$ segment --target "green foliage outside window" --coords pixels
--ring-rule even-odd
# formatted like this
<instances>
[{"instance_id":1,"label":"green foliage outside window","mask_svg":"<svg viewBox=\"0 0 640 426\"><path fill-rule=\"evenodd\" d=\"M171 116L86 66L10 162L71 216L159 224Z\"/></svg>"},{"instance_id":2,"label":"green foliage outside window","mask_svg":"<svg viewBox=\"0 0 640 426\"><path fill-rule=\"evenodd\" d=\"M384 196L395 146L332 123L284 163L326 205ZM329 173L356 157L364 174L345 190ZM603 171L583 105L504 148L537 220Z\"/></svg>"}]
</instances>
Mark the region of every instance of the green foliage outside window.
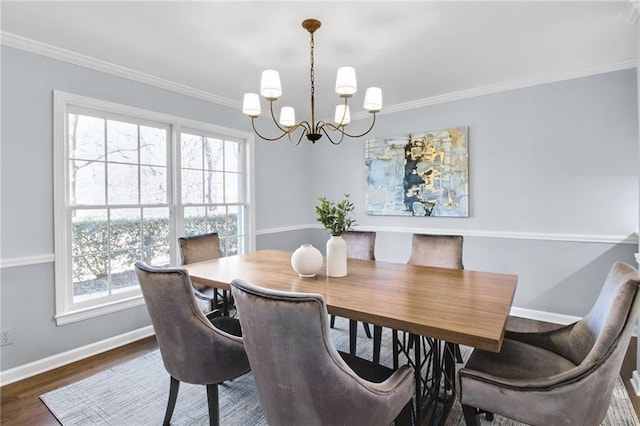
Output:
<instances>
[{"instance_id":1,"label":"green foliage outside window","mask_svg":"<svg viewBox=\"0 0 640 426\"><path fill-rule=\"evenodd\" d=\"M109 237L109 223L103 219L89 219L73 222L72 241L74 294L83 293L81 287L83 283L102 290L106 290L109 267L108 249L111 249L111 267L112 281L114 275L133 270L133 264L140 259L153 264L154 259L168 259L170 242L169 218L147 218L142 221L133 218L115 219L110 221L110 241ZM191 235L212 232L220 233L223 252L227 255L238 254L238 222L237 213L227 215L203 216L189 216L184 219L185 235Z\"/></svg>"}]
</instances>

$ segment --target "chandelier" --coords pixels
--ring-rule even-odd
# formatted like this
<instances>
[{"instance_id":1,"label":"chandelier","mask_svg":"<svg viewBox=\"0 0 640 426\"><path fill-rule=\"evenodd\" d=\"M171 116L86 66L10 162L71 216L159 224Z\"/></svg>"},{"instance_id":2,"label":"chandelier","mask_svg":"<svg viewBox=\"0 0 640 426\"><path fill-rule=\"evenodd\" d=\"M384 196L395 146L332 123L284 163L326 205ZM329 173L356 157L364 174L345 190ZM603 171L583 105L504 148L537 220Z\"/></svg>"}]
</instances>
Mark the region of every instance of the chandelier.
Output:
<instances>
[{"instance_id":1,"label":"chandelier","mask_svg":"<svg viewBox=\"0 0 640 426\"><path fill-rule=\"evenodd\" d=\"M304 136L313 143L321 138L324 133L333 145L341 144L345 136L353 138L361 137L370 132L375 124L376 113L382 109L382 93L380 87L371 87L367 89L364 101L364 107L373 117L370 127L362 134L350 134L344 129L350 121L350 115L348 100L357 90L357 83L354 67L342 67L338 69L335 89L340 98L344 98L344 102L336 107L334 118L334 124L320 120L316 122L315 117L314 53L314 32L321 27L320 21L313 19L307 19L302 22L302 27L310 33L310 44L311 120L296 122L294 108L287 106L283 106L280 113L280 119L276 120L274 113L273 104L282 94L279 73L274 70L266 70L262 72L260 93L269 103L271 118L281 133L279 136L273 138L265 137L256 129L255 120L261 113L260 99L257 93L245 93L243 103L243 113L251 118L252 126L255 133L264 140L273 141L279 140L286 135L291 143L297 146ZM301 128L297 143L291 135ZM333 139L329 131L333 134L338 140Z\"/></svg>"}]
</instances>

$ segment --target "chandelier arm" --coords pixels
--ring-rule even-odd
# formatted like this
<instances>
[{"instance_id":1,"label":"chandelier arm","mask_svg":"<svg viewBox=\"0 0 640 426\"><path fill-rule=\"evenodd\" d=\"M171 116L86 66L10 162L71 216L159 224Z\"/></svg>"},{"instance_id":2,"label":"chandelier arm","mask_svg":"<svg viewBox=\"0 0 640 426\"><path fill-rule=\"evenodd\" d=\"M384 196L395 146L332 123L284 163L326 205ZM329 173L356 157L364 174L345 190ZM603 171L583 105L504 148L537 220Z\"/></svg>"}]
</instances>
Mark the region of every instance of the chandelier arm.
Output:
<instances>
[{"instance_id":1,"label":"chandelier arm","mask_svg":"<svg viewBox=\"0 0 640 426\"><path fill-rule=\"evenodd\" d=\"M293 126L287 127L287 129L280 129L284 132L290 134L290 133L294 133L297 129L302 128L303 130L303 134L305 134L309 133L309 127L308 122L304 121L298 123Z\"/></svg>"},{"instance_id":2,"label":"chandelier arm","mask_svg":"<svg viewBox=\"0 0 640 426\"><path fill-rule=\"evenodd\" d=\"M306 128L303 128L303 130L300 135L297 142L294 142L291 138L291 134L294 132L292 131L287 133L288 139L292 146L298 146L301 142L302 138L307 134ZM301 127L300 124L295 127Z\"/></svg>"},{"instance_id":3,"label":"chandelier arm","mask_svg":"<svg viewBox=\"0 0 640 426\"><path fill-rule=\"evenodd\" d=\"M345 126L337 126L333 124L324 122L322 124L323 129L326 126L331 131L336 131L344 134L346 133L342 128Z\"/></svg>"},{"instance_id":4,"label":"chandelier arm","mask_svg":"<svg viewBox=\"0 0 640 426\"><path fill-rule=\"evenodd\" d=\"M329 124L328 126L335 129L331 129L334 130L338 130L340 133L340 140L336 142L332 139L330 135L324 127L326 123L322 123L322 124L318 129L322 131L328 139L333 145L339 145L343 141L345 134L344 132L334 126Z\"/></svg>"},{"instance_id":5,"label":"chandelier arm","mask_svg":"<svg viewBox=\"0 0 640 426\"><path fill-rule=\"evenodd\" d=\"M312 133L312 129L311 126L308 121L305 120L298 123L294 126L294 129L299 127L303 127L305 131L305 134L310 133Z\"/></svg>"},{"instance_id":6,"label":"chandelier arm","mask_svg":"<svg viewBox=\"0 0 640 426\"><path fill-rule=\"evenodd\" d=\"M251 119L252 127L257 136L264 140L271 141L275 141L279 140L287 134L287 131L283 132L280 136L273 138L269 138L262 135L257 129L255 125L255 118L257 117L251 117Z\"/></svg>"},{"instance_id":7,"label":"chandelier arm","mask_svg":"<svg viewBox=\"0 0 640 426\"><path fill-rule=\"evenodd\" d=\"M285 128L280 125L276 119L274 114L273 107L273 100L269 100L270 106L270 111L272 120L278 129L283 133L279 136L275 138L266 138L259 133L255 127L254 123L254 119L252 117L252 124L253 128L257 135L263 139L270 141L275 141L280 139L286 135L288 136L289 140L294 146L298 146L301 140L304 135L310 132L310 127L307 121L302 121L293 126ZM298 142L293 142L290 135L294 132L302 126L303 130L299 139Z\"/></svg>"},{"instance_id":8,"label":"chandelier arm","mask_svg":"<svg viewBox=\"0 0 640 426\"><path fill-rule=\"evenodd\" d=\"M375 124L376 114L377 113L373 112L373 119L369 128L364 132L360 134L354 135L347 132L340 127L345 127L343 126L334 126L333 124L327 123L322 124L328 127L333 131L337 131L348 137L353 138L358 138L364 136L370 132L373 128Z\"/></svg>"}]
</instances>

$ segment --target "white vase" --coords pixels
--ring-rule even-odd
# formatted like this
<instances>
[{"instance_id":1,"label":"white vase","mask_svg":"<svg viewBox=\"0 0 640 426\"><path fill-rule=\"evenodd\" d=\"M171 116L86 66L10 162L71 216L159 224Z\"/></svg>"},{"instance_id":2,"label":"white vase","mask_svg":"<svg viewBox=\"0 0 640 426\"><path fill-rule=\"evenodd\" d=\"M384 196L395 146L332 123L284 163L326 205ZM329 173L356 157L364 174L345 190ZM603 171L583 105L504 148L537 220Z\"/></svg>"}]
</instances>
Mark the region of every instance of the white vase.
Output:
<instances>
[{"instance_id":1,"label":"white vase","mask_svg":"<svg viewBox=\"0 0 640 426\"><path fill-rule=\"evenodd\" d=\"M323 261L323 257L320 251L311 244L304 244L295 250L291 258L291 264L295 272L297 272L300 277L311 277L315 276L322 266Z\"/></svg>"},{"instance_id":2,"label":"white vase","mask_svg":"<svg viewBox=\"0 0 640 426\"><path fill-rule=\"evenodd\" d=\"M327 258L327 275L330 277L343 277L347 275L347 266L346 243L341 236L332 236L327 242L326 248Z\"/></svg>"}]
</instances>

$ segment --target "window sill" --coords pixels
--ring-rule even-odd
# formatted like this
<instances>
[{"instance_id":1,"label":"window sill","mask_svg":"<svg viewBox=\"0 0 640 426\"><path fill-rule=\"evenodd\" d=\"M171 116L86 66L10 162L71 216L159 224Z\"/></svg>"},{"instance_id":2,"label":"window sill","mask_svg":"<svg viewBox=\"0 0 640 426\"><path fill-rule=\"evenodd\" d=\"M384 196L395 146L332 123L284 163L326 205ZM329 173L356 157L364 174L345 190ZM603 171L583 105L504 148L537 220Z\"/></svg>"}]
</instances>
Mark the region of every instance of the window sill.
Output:
<instances>
[{"instance_id":1,"label":"window sill","mask_svg":"<svg viewBox=\"0 0 640 426\"><path fill-rule=\"evenodd\" d=\"M141 294L133 297L89 308L87 308L71 311L55 316L56 324L60 326L82 321L100 316L118 312L127 309L133 308L139 306L144 305L144 300Z\"/></svg>"}]
</instances>

